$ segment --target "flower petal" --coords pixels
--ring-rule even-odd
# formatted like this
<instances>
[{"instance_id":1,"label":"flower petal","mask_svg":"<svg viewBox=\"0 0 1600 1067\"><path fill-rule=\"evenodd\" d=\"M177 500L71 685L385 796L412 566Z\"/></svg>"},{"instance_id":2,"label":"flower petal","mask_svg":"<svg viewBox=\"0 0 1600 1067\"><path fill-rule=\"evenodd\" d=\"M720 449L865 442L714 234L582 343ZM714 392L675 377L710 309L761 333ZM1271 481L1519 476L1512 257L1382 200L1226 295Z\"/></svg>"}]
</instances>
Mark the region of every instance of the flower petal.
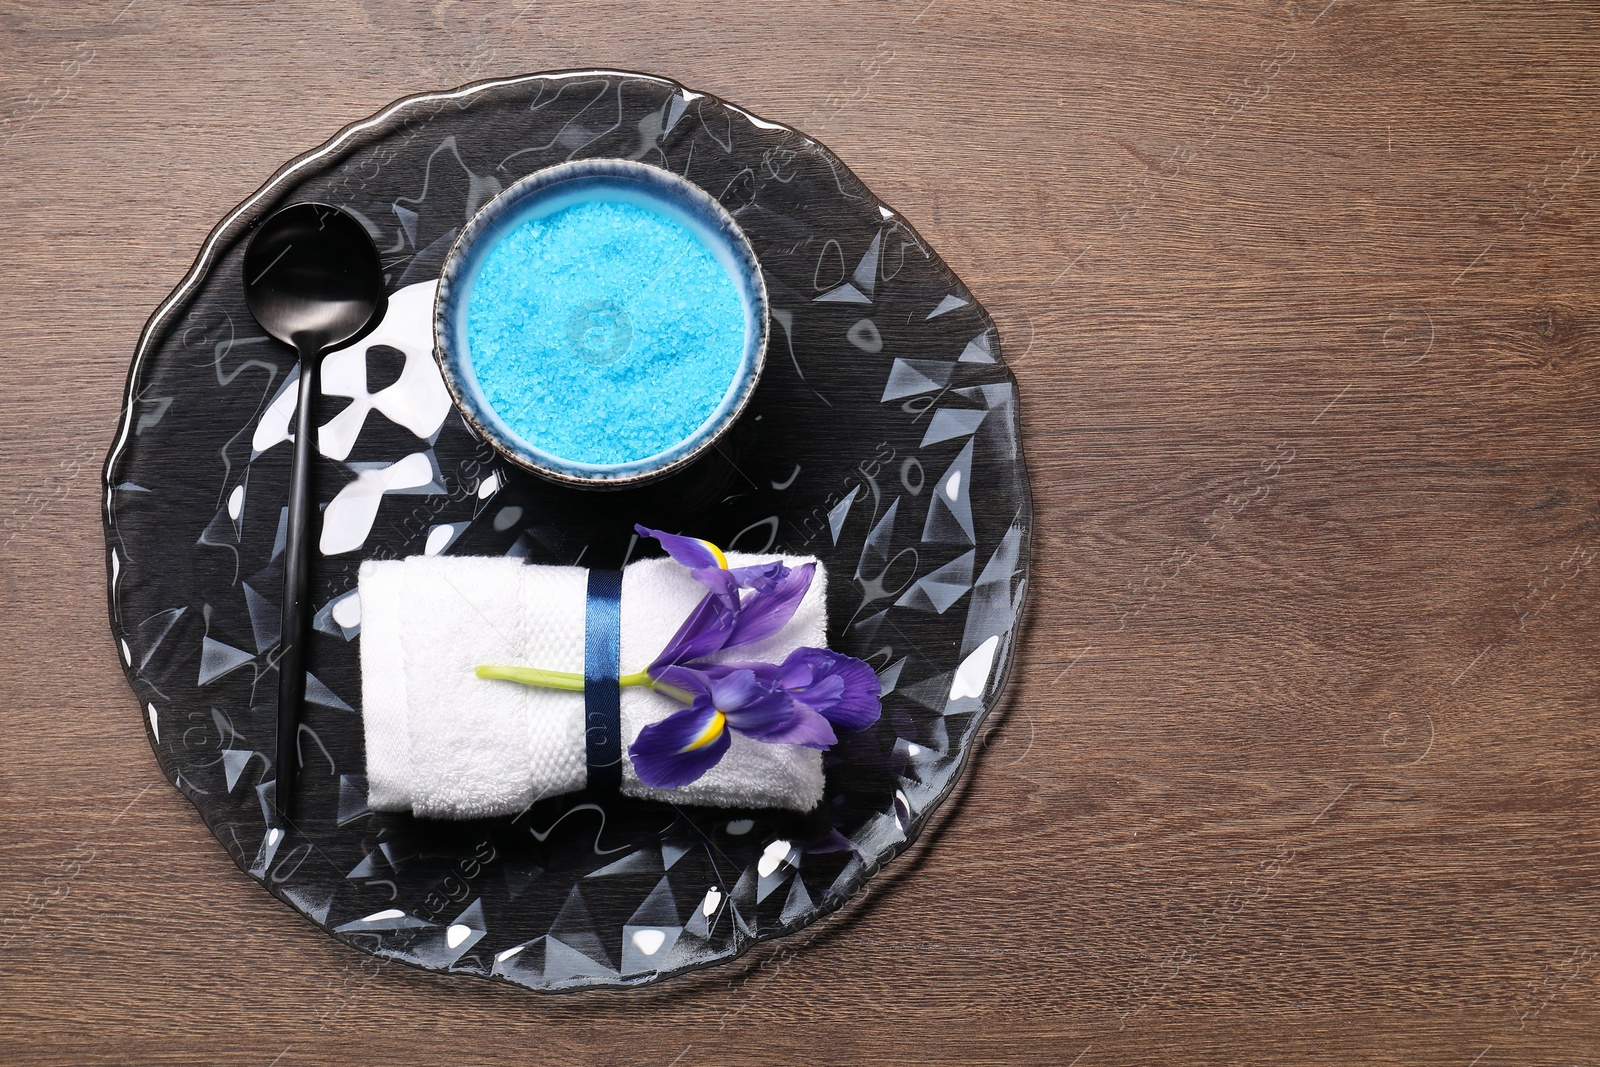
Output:
<instances>
[{"instance_id":1,"label":"flower petal","mask_svg":"<svg viewBox=\"0 0 1600 1067\"><path fill-rule=\"evenodd\" d=\"M791 570L768 590L755 589L743 600L724 647L731 648L763 640L775 634L789 622L809 588L816 569L815 563L808 563Z\"/></svg>"},{"instance_id":2,"label":"flower petal","mask_svg":"<svg viewBox=\"0 0 1600 1067\"><path fill-rule=\"evenodd\" d=\"M793 721L797 711L793 698L775 685L776 664L745 664L731 670L713 670L707 674L713 703L727 718L730 727L758 740L786 743L785 737L794 727Z\"/></svg>"},{"instance_id":3,"label":"flower petal","mask_svg":"<svg viewBox=\"0 0 1600 1067\"><path fill-rule=\"evenodd\" d=\"M766 591L787 577L790 569L780 560L774 560L767 563L731 568L728 572L734 579L738 587Z\"/></svg>"},{"instance_id":4,"label":"flower petal","mask_svg":"<svg viewBox=\"0 0 1600 1067\"><path fill-rule=\"evenodd\" d=\"M759 713L766 721L759 729L748 729L732 715L728 716L729 724L740 732L766 743L791 744L817 749L827 749L838 741L832 725L826 718L787 694L780 691L768 699L739 712L739 720L747 720Z\"/></svg>"},{"instance_id":5,"label":"flower petal","mask_svg":"<svg viewBox=\"0 0 1600 1067\"><path fill-rule=\"evenodd\" d=\"M740 603L738 578L734 572L714 567L703 567L691 570L690 575L713 594L731 611L737 611Z\"/></svg>"},{"instance_id":6,"label":"flower petal","mask_svg":"<svg viewBox=\"0 0 1600 1067\"><path fill-rule=\"evenodd\" d=\"M753 703L760 697L771 693L774 689L770 684L764 685L760 682L754 669L738 669L726 672L721 672L711 677L709 683L712 700L717 708L727 714L736 712Z\"/></svg>"},{"instance_id":7,"label":"flower petal","mask_svg":"<svg viewBox=\"0 0 1600 1067\"><path fill-rule=\"evenodd\" d=\"M635 771L642 783L653 788L674 789L695 781L721 760L731 744L726 718L706 700L698 700L694 704L642 729L629 750Z\"/></svg>"},{"instance_id":8,"label":"flower petal","mask_svg":"<svg viewBox=\"0 0 1600 1067\"><path fill-rule=\"evenodd\" d=\"M792 697L781 691L769 690L739 709L725 711L730 727L757 740L769 741L789 731L795 712L795 703Z\"/></svg>"},{"instance_id":9,"label":"flower petal","mask_svg":"<svg viewBox=\"0 0 1600 1067\"><path fill-rule=\"evenodd\" d=\"M877 721L881 714L881 683L871 667L859 659L825 649L799 648L789 654L778 675L797 700L821 714L836 726L853 730L863 729ZM807 674L811 677L807 684L791 687L788 682Z\"/></svg>"},{"instance_id":10,"label":"flower petal","mask_svg":"<svg viewBox=\"0 0 1600 1067\"><path fill-rule=\"evenodd\" d=\"M714 595L707 594L685 620L665 648L656 658L649 669L653 676L664 665L685 663L714 653L726 647L737 620L737 614Z\"/></svg>"},{"instance_id":11,"label":"flower petal","mask_svg":"<svg viewBox=\"0 0 1600 1067\"><path fill-rule=\"evenodd\" d=\"M653 667L647 672L655 683L661 684L689 695L684 703L691 703L701 696L710 699L711 690L710 686L711 676L708 670L676 664L666 664L658 667Z\"/></svg>"},{"instance_id":12,"label":"flower petal","mask_svg":"<svg viewBox=\"0 0 1600 1067\"><path fill-rule=\"evenodd\" d=\"M657 540L673 560L690 569L704 568L727 569L727 561L721 550L709 542L702 539L655 530L636 524L634 528L639 535Z\"/></svg>"}]
</instances>

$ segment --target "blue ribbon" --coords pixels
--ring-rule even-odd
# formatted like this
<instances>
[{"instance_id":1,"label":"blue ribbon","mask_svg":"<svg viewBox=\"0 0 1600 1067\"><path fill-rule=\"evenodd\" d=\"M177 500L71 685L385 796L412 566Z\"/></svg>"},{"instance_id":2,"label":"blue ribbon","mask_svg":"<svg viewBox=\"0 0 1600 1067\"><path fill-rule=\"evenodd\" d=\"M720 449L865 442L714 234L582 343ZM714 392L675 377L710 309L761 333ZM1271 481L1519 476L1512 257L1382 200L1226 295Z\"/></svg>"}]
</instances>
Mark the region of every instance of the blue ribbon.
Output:
<instances>
[{"instance_id":1,"label":"blue ribbon","mask_svg":"<svg viewBox=\"0 0 1600 1067\"><path fill-rule=\"evenodd\" d=\"M591 569L588 575L585 630L584 686L586 730L585 735L588 786L598 789L619 790L622 782L622 757L620 711L620 603L622 576L621 570Z\"/></svg>"}]
</instances>

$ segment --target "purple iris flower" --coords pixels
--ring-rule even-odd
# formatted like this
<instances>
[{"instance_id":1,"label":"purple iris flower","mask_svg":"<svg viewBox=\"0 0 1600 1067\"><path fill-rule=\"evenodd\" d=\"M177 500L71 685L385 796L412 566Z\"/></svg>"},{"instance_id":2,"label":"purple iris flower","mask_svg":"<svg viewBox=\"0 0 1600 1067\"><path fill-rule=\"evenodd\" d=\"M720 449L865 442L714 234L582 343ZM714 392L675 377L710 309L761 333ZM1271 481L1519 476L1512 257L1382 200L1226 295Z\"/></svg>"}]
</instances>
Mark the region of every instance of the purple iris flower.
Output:
<instances>
[{"instance_id":1,"label":"purple iris flower","mask_svg":"<svg viewBox=\"0 0 1600 1067\"><path fill-rule=\"evenodd\" d=\"M835 727L858 730L875 723L881 712L878 676L863 661L824 649L797 648L781 663L710 663L705 657L765 640L778 632L792 617L814 578L815 564L791 568L780 563L730 569L722 552L707 541L636 528L641 535L654 537L709 590L647 671L652 687L681 699L689 706L642 730L629 751L641 782L655 788L676 788L698 779L727 753L732 729L760 741L825 749L837 742Z\"/></svg>"}]
</instances>

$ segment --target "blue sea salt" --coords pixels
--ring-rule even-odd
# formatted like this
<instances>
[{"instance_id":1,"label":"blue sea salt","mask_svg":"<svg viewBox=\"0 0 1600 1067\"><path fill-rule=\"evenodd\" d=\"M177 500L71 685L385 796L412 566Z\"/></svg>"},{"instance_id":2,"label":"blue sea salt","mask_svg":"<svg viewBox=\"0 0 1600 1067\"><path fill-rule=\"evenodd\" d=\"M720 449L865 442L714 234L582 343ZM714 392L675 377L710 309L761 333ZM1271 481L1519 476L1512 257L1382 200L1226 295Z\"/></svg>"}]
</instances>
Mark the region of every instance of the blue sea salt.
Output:
<instances>
[{"instance_id":1,"label":"blue sea salt","mask_svg":"<svg viewBox=\"0 0 1600 1067\"><path fill-rule=\"evenodd\" d=\"M687 439L717 410L738 371L745 345L746 316L739 289L730 274L692 230L672 216L633 201L586 200L515 225L486 254L473 281L467 307L467 337L473 371L486 400L509 428L535 447L568 462L614 464L649 458Z\"/></svg>"}]
</instances>

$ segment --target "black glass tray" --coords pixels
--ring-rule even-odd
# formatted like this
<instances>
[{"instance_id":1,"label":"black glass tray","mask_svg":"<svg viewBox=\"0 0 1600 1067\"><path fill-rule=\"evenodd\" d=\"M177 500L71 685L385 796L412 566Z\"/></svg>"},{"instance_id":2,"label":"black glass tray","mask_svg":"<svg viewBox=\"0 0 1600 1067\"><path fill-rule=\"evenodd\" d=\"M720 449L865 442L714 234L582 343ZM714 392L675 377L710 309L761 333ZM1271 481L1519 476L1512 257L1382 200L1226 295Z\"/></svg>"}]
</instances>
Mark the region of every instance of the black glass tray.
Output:
<instances>
[{"instance_id":1,"label":"black glass tray","mask_svg":"<svg viewBox=\"0 0 1600 1067\"><path fill-rule=\"evenodd\" d=\"M1031 517L1014 390L991 318L919 236L825 148L799 133L658 77L593 71L519 77L403 100L286 166L212 232L187 278L149 320L130 373L125 412L107 463L105 520L112 628L160 765L242 869L334 937L382 957L549 990L640 984L727 959L835 910L912 841L956 783L1007 676L1027 582ZM582 794L543 801L516 819L441 823L366 810L355 584L360 560L428 553L520 555L531 562L615 566L637 552L632 523L704 535L730 549L817 554L829 566L830 643L876 666L886 689L882 720L826 754L826 799L811 815L701 809ZM502 462L430 394L431 335L417 321L454 234L488 197L536 168L590 155L636 158L668 168L705 187L740 221L760 258L774 309L767 370L747 414L712 454L659 484L613 493L582 492L541 481ZM292 402L293 353L263 336L243 304L240 262L251 225L281 205L303 199L338 204L360 217L379 241L390 295L386 322L325 370L314 491L328 532L312 578L315 624L296 824L286 835L269 824L282 518L290 456L280 427Z\"/></svg>"}]
</instances>

